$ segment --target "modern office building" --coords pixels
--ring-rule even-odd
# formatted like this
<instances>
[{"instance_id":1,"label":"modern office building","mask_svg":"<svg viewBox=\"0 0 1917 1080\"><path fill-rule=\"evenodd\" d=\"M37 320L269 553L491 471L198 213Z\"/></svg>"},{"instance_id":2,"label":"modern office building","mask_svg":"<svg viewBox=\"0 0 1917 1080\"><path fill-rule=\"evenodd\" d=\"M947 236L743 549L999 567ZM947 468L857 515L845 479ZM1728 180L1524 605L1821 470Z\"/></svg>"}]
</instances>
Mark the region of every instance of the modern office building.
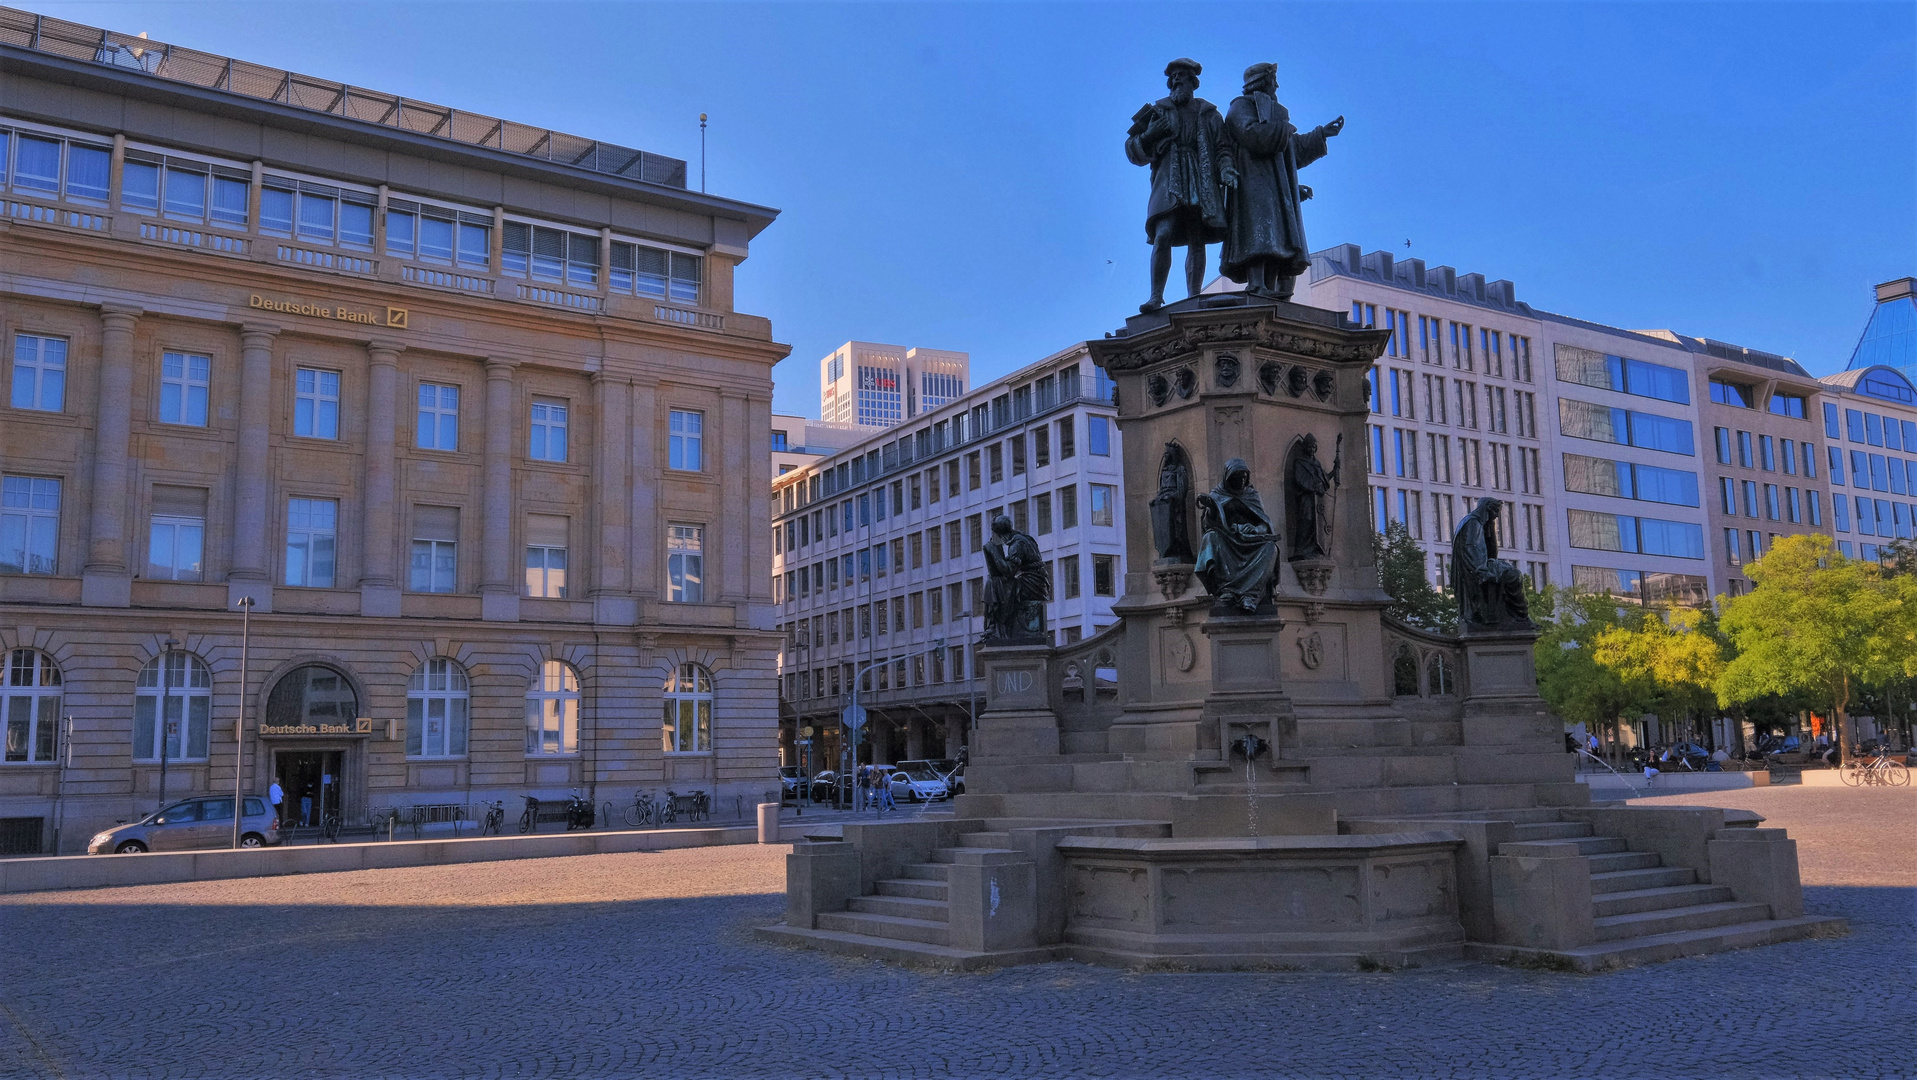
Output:
<instances>
[{"instance_id":1,"label":"modern office building","mask_svg":"<svg viewBox=\"0 0 1917 1080\"><path fill-rule=\"evenodd\" d=\"M857 425L870 428L886 428L935 410L965 394L971 376L968 353L849 341L820 361L822 419L829 423Z\"/></svg>"},{"instance_id":2,"label":"modern office building","mask_svg":"<svg viewBox=\"0 0 1917 1080\"><path fill-rule=\"evenodd\" d=\"M982 542L1000 513L1037 541L1053 581L1047 624L1058 644L1078 641L1112 623L1111 606L1122 589L1124 527L1120 447L1109 383L1080 344L772 481L772 585L785 644L781 660L785 760L796 764L803 745L813 766L836 767L840 747L839 720L856 680L870 719L860 757L881 762L953 755L969 740L968 723L982 689L974 656L983 622L978 613L985 576Z\"/></svg>"},{"instance_id":3,"label":"modern office building","mask_svg":"<svg viewBox=\"0 0 1917 1080\"><path fill-rule=\"evenodd\" d=\"M10 394L0 431L0 644L7 652L0 822L9 851L44 849L59 817L63 850L167 798L233 790L264 791L270 779L349 822L390 806L457 806L580 790L625 800L640 786L761 796L776 768L777 650L767 578L771 366L785 354L765 320L734 309L734 270L776 211L686 189L683 161L9 9L0 9L0 334ZM240 601L252 603L244 666Z\"/></svg>"},{"instance_id":4,"label":"modern office building","mask_svg":"<svg viewBox=\"0 0 1917 1080\"><path fill-rule=\"evenodd\" d=\"M1373 383L1373 422L1361 465L1369 470L1375 519L1403 521L1430 554L1432 581L1442 584L1456 518L1484 495L1506 503L1500 530L1505 554L1537 583L1576 585L1649 601L1701 604L1746 583L1738 574L1754 531L1764 547L1773 535L1817 529L1828 498L1812 499L1820 474L1785 471L1824 451L1814 423L1817 382L1790 359L1665 330L1630 331L1544 311L1517 299L1514 284L1344 245L1315 253L1305 302L1350 313L1354 320L1394 331ZM1731 432L1731 462L1712 468L1719 428ZM1736 518L1723 511L1723 491L1738 495ZM1750 464L1737 455L1741 438L1752 442ZM1724 547L1732 527L1740 533L1736 552ZM1744 504L1748 484L1756 504Z\"/></svg>"},{"instance_id":5,"label":"modern office building","mask_svg":"<svg viewBox=\"0 0 1917 1080\"><path fill-rule=\"evenodd\" d=\"M1845 371L1820 379L1824 392L1821 404L1823 434L1829 443L1826 473L1836 539L1844 553L1867 559L1880 559L1880 548L1891 539L1910 538L1917 525L1917 389L1911 381L1917 367L1917 281L1909 276L1876 286L1877 303Z\"/></svg>"},{"instance_id":6,"label":"modern office building","mask_svg":"<svg viewBox=\"0 0 1917 1080\"><path fill-rule=\"evenodd\" d=\"M870 436L870 429L851 424L836 424L788 414L774 414L772 418L771 443L773 477L779 476Z\"/></svg>"}]
</instances>

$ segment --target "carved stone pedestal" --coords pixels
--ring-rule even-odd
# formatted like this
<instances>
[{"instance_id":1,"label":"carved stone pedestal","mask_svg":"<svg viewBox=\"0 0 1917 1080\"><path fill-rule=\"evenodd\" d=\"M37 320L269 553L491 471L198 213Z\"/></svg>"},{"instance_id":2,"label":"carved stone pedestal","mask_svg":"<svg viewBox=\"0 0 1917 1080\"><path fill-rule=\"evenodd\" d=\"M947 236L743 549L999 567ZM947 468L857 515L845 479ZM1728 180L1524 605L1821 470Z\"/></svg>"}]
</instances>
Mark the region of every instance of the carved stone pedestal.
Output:
<instances>
[{"instance_id":1,"label":"carved stone pedestal","mask_svg":"<svg viewBox=\"0 0 1917 1080\"><path fill-rule=\"evenodd\" d=\"M1279 748L1296 740L1296 715L1290 697L1284 692L1280 671L1280 635L1285 623L1277 617L1211 617L1200 627L1211 648L1212 688L1203 701L1205 749L1217 749L1228 761L1232 745L1249 733L1269 744L1268 764L1277 761Z\"/></svg>"},{"instance_id":2,"label":"carved stone pedestal","mask_svg":"<svg viewBox=\"0 0 1917 1080\"><path fill-rule=\"evenodd\" d=\"M1574 756L1563 753L1562 724L1537 693L1533 649L1538 633L1530 630L1467 633L1463 635L1465 688L1461 719L1463 751L1467 754L1495 754L1508 775L1522 775L1549 783L1572 784L1575 770Z\"/></svg>"},{"instance_id":3,"label":"carved stone pedestal","mask_svg":"<svg viewBox=\"0 0 1917 1080\"><path fill-rule=\"evenodd\" d=\"M1055 757L1060 753L1058 722L1050 702L1050 672L1052 648L1048 645L1019 645L980 648L979 654L987 684L985 709L979 716L973 752L975 758L1001 763Z\"/></svg>"}]
</instances>

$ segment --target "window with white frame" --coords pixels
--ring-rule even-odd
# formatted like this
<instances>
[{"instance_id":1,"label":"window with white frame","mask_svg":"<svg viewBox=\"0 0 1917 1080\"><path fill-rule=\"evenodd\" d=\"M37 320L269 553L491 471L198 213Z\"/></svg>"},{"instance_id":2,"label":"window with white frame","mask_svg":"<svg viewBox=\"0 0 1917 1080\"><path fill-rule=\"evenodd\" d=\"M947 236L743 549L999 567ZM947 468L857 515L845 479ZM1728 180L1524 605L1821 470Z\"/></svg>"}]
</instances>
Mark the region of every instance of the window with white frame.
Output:
<instances>
[{"instance_id":1,"label":"window with white frame","mask_svg":"<svg viewBox=\"0 0 1917 1080\"><path fill-rule=\"evenodd\" d=\"M1091 484L1090 488L1091 516L1091 524L1109 526L1114 524L1115 489L1112 485Z\"/></svg>"},{"instance_id":2,"label":"window with white frame","mask_svg":"<svg viewBox=\"0 0 1917 1080\"><path fill-rule=\"evenodd\" d=\"M568 520L564 515L528 514L526 530L526 596L565 599L568 595L567 566Z\"/></svg>"},{"instance_id":3,"label":"window with white frame","mask_svg":"<svg viewBox=\"0 0 1917 1080\"><path fill-rule=\"evenodd\" d=\"M68 339L21 333L16 335L13 359L11 406L18 409L55 412L63 411L67 365Z\"/></svg>"},{"instance_id":4,"label":"window with white frame","mask_svg":"<svg viewBox=\"0 0 1917 1080\"><path fill-rule=\"evenodd\" d=\"M671 410L669 418L669 468L684 471L703 471L702 441L703 437L703 413L695 411Z\"/></svg>"},{"instance_id":5,"label":"window with white frame","mask_svg":"<svg viewBox=\"0 0 1917 1080\"><path fill-rule=\"evenodd\" d=\"M326 439L338 439L339 417L340 377L338 372L298 367L296 371L295 388L294 435L299 436Z\"/></svg>"},{"instance_id":6,"label":"window with white frame","mask_svg":"<svg viewBox=\"0 0 1917 1080\"><path fill-rule=\"evenodd\" d=\"M17 142L17 159L13 161L12 184L17 190L61 196L70 201L104 205L108 198L111 150L107 147L43 134L0 130L0 184L8 178L9 141Z\"/></svg>"},{"instance_id":7,"label":"window with white frame","mask_svg":"<svg viewBox=\"0 0 1917 1080\"><path fill-rule=\"evenodd\" d=\"M663 749L667 752L697 752L710 750L713 697L712 674L702 665L689 662L678 665L664 682L664 700Z\"/></svg>"},{"instance_id":8,"label":"window with white frame","mask_svg":"<svg viewBox=\"0 0 1917 1080\"><path fill-rule=\"evenodd\" d=\"M8 475L0 479L0 574L55 574L57 565L58 524L61 482L57 479Z\"/></svg>"},{"instance_id":9,"label":"window with white frame","mask_svg":"<svg viewBox=\"0 0 1917 1080\"><path fill-rule=\"evenodd\" d=\"M416 592L451 593L457 589L457 545L459 522L458 508L433 506L415 506L409 580L409 589Z\"/></svg>"},{"instance_id":10,"label":"window with white frame","mask_svg":"<svg viewBox=\"0 0 1917 1080\"><path fill-rule=\"evenodd\" d=\"M414 201L389 197L386 218L386 254L441 265L457 264L463 268L482 271L490 269L492 218L488 215L422 204Z\"/></svg>"},{"instance_id":11,"label":"window with white frame","mask_svg":"<svg viewBox=\"0 0 1917 1080\"><path fill-rule=\"evenodd\" d=\"M63 694L61 672L51 657L32 649L16 649L11 651L4 675L4 713L5 733L4 760L8 763L46 763L56 761L58 734Z\"/></svg>"},{"instance_id":12,"label":"window with white frame","mask_svg":"<svg viewBox=\"0 0 1917 1080\"><path fill-rule=\"evenodd\" d=\"M417 758L445 758L466 756L469 738L469 684L466 672L456 661L441 657L427 660L410 678L407 702L407 756Z\"/></svg>"},{"instance_id":13,"label":"window with white frame","mask_svg":"<svg viewBox=\"0 0 1917 1080\"><path fill-rule=\"evenodd\" d=\"M703 601L703 526L671 523L668 527L668 602L698 603Z\"/></svg>"},{"instance_id":14,"label":"window with white frame","mask_svg":"<svg viewBox=\"0 0 1917 1080\"><path fill-rule=\"evenodd\" d=\"M691 303L698 303L702 269L702 256L613 241L610 249L611 287L616 290L654 299Z\"/></svg>"},{"instance_id":15,"label":"window with white frame","mask_svg":"<svg viewBox=\"0 0 1917 1080\"><path fill-rule=\"evenodd\" d=\"M423 449L454 451L458 450L459 387L422 382L419 386L416 426L416 445Z\"/></svg>"},{"instance_id":16,"label":"window with white frame","mask_svg":"<svg viewBox=\"0 0 1917 1080\"><path fill-rule=\"evenodd\" d=\"M567 402L553 399L535 398L530 407L529 444L529 456L534 460L565 462L568 456L567 437Z\"/></svg>"},{"instance_id":17,"label":"window with white frame","mask_svg":"<svg viewBox=\"0 0 1917 1080\"><path fill-rule=\"evenodd\" d=\"M335 581L338 504L336 500L293 497L288 499L285 584L289 586L331 588Z\"/></svg>"},{"instance_id":18,"label":"window with white frame","mask_svg":"<svg viewBox=\"0 0 1917 1080\"><path fill-rule=\"evenodd\" d=\"M203 355L166 352L163 354L159 417L163 423L203 427L207 425L211 358Z\"/></svg>"},{"instance_id":19,"label":"window with white frame","mask_svg":"<svg viewBox=\"0 0 1917 1080\"><path fill-rule=\"evenodd\" d=\"M539 674L527 696L526 754L531 755L573 754L577 752L580 693L578 674L570 665L558 660L548 660L542 664Z\"/></svg>"},{"instance_id":20,"label":"window with white frame","mask_svg":"<svg viewBox=\"0 0 1917 1080\"><path fill-rule=\"evenodd\" d=\"M199 581L204 579L203 559L207 489L155 484L152 490L152 510L150 520L147 578L159 580Z\"/></svg>"},{"instance_id":21,"label":"window with white frame","mask_svg":"<svg viewBox=\"0 0 1917 1080\"><path fill-rule=\"evenodd\" d=\"M163 742L167 761L205 760L208 756L212 678L209 667L194 654L175 650L149 661L138 677L133 720L133 753L136 761L160 761Z\"/></svg>"}]
</instances>

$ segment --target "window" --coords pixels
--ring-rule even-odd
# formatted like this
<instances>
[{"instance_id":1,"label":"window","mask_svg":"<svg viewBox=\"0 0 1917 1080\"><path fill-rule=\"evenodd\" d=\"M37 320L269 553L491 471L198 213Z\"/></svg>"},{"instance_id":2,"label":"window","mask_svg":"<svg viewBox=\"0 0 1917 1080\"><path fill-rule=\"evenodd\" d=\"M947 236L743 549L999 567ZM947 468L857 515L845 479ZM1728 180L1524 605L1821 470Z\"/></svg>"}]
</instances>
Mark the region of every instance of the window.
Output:
<instances>
[{"instance_id":1,"label":"window","mask_svg":"<svg viewBox=\"0 0 1917 1080\"><path fill-rule=\"evenodd\" d=\"M1720 498L1722 512L1728 516L1736 516L1737 512L1736 491L1736 483L1731 477L1720 477Z\"/></svg>"},{"instance_id":2,"label":"window","mask_svg":"<svg viewBox=\"0 0 1917 1080\"><path fill-rule=\"evenodd\" d=\"M1057 421L1058 445L1058 455L1061 460L1069 459L1075 456L1075 420L1070 416Z\"/></svg>"},{"instance_id":3,"label":"window","mask_svg":"<svg viewBox=\"0 0 1917 1080\"><path fill-rule=\"evenodd\" d=\"M1807 489L1806 493L1808 501L1809 521L1811 525L1821 527L1823 523L1823 515L1820 492L1814 489Z\"/></svg>"},{"instance_id":4,"label":"window","mask_svg":"<svg viewBox=\"0 0 1917 1080\"><path fill-rule=\"evenodd\" d=\"M1729 565L1736 566L1741 565L1742 561L1740 541L1740 531L1735 528L1725 528L1723 532L1726 547L1727 561Z\"/></svg>"},{"instance_id":5,"label":"window","mask_svg":"<svg viewBox=\"0 0 1917 1080\"><path fill-rule=\"evenodd\" d=\"M1059 509L1060 525L1062 529L1072 529L1078 527L1078 506L1076 498L1076 485L1065 485L1057 490Z\"/></svg>"},{"instance_id":6,"label":"window","mask_svg":"<svg viewBox=\"0 0 1917 1080\"><path fill-rule=\"evenodd\" d=\"M684 471L703 471L702 443L703 412L672 410L670 414L669 430L669 468Z\"/></svg>"},{"instance_id":7,"label":"window","mask_svg":"<svg viewBox=\"0 0 1917 1080\"><path fill-rule=\"evenodd\" d=\"M1601 406L1568 398L1560 398L1561 431L1568 436L1635 446L1688 456L1694 453L1690 421L1630 410Z\"/></svg>"},{"instance_id":8,"label":"window","mask_svg":"<svg viewBox=\"0 0 1917 1080\"><path fill-rule=\"evenodd\" d=\"M988 449L988 453L990 481L997 484L1003 480L1003 455L1002 444L994 443Z\"/></svg>"},{"instance_id":9,"label":"window","mask_svg":"<svg viewBox=\"0 0 1917 1080\"><path fill-rule=\"evenodd\" d=\"M206 427L207 417L211 358L207 356L166 352L163 356L159 420L165 423Z\"/></svg>"},{"instance_id":10,"label":"window","mask_svg":"<svg viewBox=\"0 0 1917 1080\"><path fill-rule=\"evenodd\" d=\"M296 394L294 418L294 435L327 439L338 439L340 376L338 372L300 368L296 370L295 386Z\"/></svg>"},{"instance_id":11,"label":"window","mask_svg":"<svg viewBox=\"0 0 1917 1080\"><path fill-rule=\"evenodd\" d=\"M674 524L668 526L668 602L697 603L703 602L703 526Z\"/></svg>"},{"instance_id":12,"label":"window","mask_svg":"<svg viewBox=\"0 0 1917 1080\"><path fill-rule=\"evenodd\" d=\"M1095 554L1093 558L1094 570L1094 595L1110 597L1115 595L1115 585L1117 557L1113 555L1103 555Z\"/></svg>"},{"instance_id":13,"label":"window","mask_svg":"<svg viewBox=\"0 0 1917 1080\"><path fill-rule=\"evenodd\" d=\"M204 760L208 757L211 693L211 670L197 656L181 651L172 651L147 663L138 677L133 722L133 757L140 761L160 761L163 742L167 760Z\"/></svg>"},{"instance_id":14,"label":"window","mask_svg":"<svg viewBox=\"0 0 1917 1080\"><path fill-rule=\"evenodd\" d=\"M1571 509L1567 511L1571 547L1703 559L1703 530L1697 524Z\"/></svg>"},{"instance_id":15,"label":"window","mask_svg":"<svg viewBox=\"0 0 1917 1080\"><path fill-rule=\"evenodd\" d=\"M451 593L457 589L457 544L459 524L459 509L450 507L414 506L414 536L411 552L409 587L414 592Z\"/></svg>"},{"instance_id":16,"label":"window","mask_svg":"<svg viewBox=\"0 0 1917 1080\"><path fill-rule=\"evenodd\" d=\"M1849 441L1860 443L1865 442L1864 414L1860 410L1850 409L1845 409L1846 434Z\"/></svg>"},{"instance_id":17,"label":"window","mask_svg":"<svg viewBox=\"0 0 1917 1080\"><path fill-rule=\"evenodd\" d=\"M1080 558L1076 553L1060 558L1057 563L1061 580L1062 598L1067 599L1077 599L1081 594Z\"/></svg>"},{"instance_id":18,"label":"window","mask_svg":"<svg viewBox=\"0 0 1917 1080\"><path fill-rule=\"evenodd\" d=\"M694 255L614 241L610 249L611 287L615 290L652 298L697 304L699 297L702 257ZM836 367L830 381L836 381L843 373L843 358L835 358Z\"/></svg>"},{"instance_id":19,"label":"window","mask_svg":"<svg viewBox=\"0 0 1917 1080\"><path fill-rule=\"evenodd\" d=\"M1761 466L1764 471L1776 471L1776 460L1773 436L1768 435L1759 435L1760 458Z\"/></svg>"},{"instance_id":20,"label":"window","mask_svg":"<svg viewBox=\"0 0 1917 1080\"><path fill-rule=\"evenodd\" d=\"M567 403L558 400L535 398L530 407L529 456L534 460L565 462L568 458L567 435Z\"/></svg>"},{"instance_id":21,"label":"window","mask_svg":"<svg viewBox=\"0 0 1917 1080\"><path fill-rule=\"evenodd\" d=\"M16 334L13 362L11 404L13 408L55 412L63 412L68 340L63 338L23 334Z\"/></svg>"},{"instance_id":22,"label":"window","mask_svg":"<svg viewBox=\"0 0 1917 1080\"><path fill-rule=\"evenodd\" d=\"M1780 504L1780 495L1778 486L1774 484L1766 484L1764 487L1766 514L1769 520L1777 521L1781 519Z\"/></svg>"},{"instance_id":23,"label":"window","mask_svg":"<svg viewBox=\"0 0 1917 1080\"><path fill-rule=\"evenodd\" d=\"M206 489L156 485L153 489L149 537L147 578L163 580L199 581L204 577L203 556L205 524Z\"/></svg>"},{"instance_id":24,"label":"window","mask_svg":"<svg viewBox=\"0 0 1917 1080\"><path fill-rule=\"evenodd\" d=\"M1806 419L1806 399L1801 396L1777 392L1770 395L1769 410L1773 414L1800 419Z\"/></svg>"},{"instance_id":25,"label":"window","mask_svg":"<svg viewBox=\"0 0 1917 1080\"><path fill-rule=\"evenodd\" d=\"M578 674L570 665L558 660L547 660L541 666L540 671L527 695L526 708L526 755L574 754L578 749L578 723L580 694Z\"/></svg>"},{"instance_id":26,"label":"window","mask_svg":"<svg viewBox=\"0 0 1917 1080\"><path fill-rule=\"evenodd\" d=\"M293 586L329 588L334 586L336 558L337 501L328 499L289 498L288 502L285 585Z\"/></svg>"},{"instance_id":27,"label":"window","mask_svg":"<svg viewBox=\"0 0 1917 1080\"><path fill-rule=\"evenodd\" d=\"M469 724L469 682L464 669L455 661L445 658L434 658L425 662L411 676L407 701L406 753L410 757L444 758L465 756L468 748Z\"/></svg>"},{"instance_id":28,"label":"window","mask_svg":"<svg viewBox=\"0 0 1917 1080\"><path fill-rule=\"evenodd\" d=\"M530 597L565 599L568 595L567 570L568 519L562 515L528 514L526 529L526 595Z\"/></svg>"},{"instance_id":29,"label":"window","mask_svg":"<svg viewBox=\"0 0 1917 1080\"><path fill-rule=\"evenodd\" d=\"M57 479L8 475L0 480L0 574L52 574L56 572L60 483Z\"/></svg>"},{"instance_id":30,"label":"window","mask_svg":"<svg viewBox=\"0 0 1917 1080\"><path fill-rule=\"evenodd\" d=\"M706 668L696 663L684 663L677 666L664 682L663 748L667 753L710 751L713 697L712 676Z\"/></svg>"},{"instance_id":31,"label":"window","mask_svg":"<svg viewBox=\"0 0 1917 1080\"><path fill-rule=\"evenodd\" d=\"M456 452L458 448L458 422L459 390L457 386L421 383L418 392L418 405L416 429L416 442L419 448Z\"/></svg>"},{"instance_id":32,"label":"window","mask_svg":"<svg viewBox=\"0 0 1917 1080\"><path fill-rule=\"evenodd\" d=\"M1827 402L1823 405L1826 437L1833 439L1841 438L1838 416L1838 408L1834 403Z\"/></svg>"},{"instance_id":33,"label":"window","mask_svg":"<svg viewBox=\"0 0 1917 1080\"><path fill-rule=\"evenodd\" d=\"M1556 375L1563 381L1681 404L1690 404L1689 374L1681 369L1597 352L1560 343L1556 347ZM1717 393L1713 382L1713 401Z\"/></svg>"},{"instance_id":34,"label":"window","mask_svg":"<svg viewBox=\"0 0 1917 1080\"><path fill-rule=\"evenodd\" d=\"M1712 402L1737 408L1750 409L1754 407L1754 394L1750 387L1739 384L1726 382L1712 378L1709 382L1710 398Z\"/></svg>"},{"instance_id":35,"label":"window","mask_svg":"<svg viewBox=\"0 0 1917 1080\"><path fill-rule=\"evenodd\" d=\"M1109 526L1114 524L1115 489L1112 485L1089 484L1091 524L1095 526Z\"/></svg>"},{"instance_id":36,"label":"window","mask_svg":"<svg viewBox=\"0 0 1917 1080\"><path fill-rule=\"evenodd\" d=\"M1731 464L1733 461L1731 445L1731 433L1729 429L1722 427L1715 427L1714 432L1717 460L1721 464Z\"/></svg>"},{"instance_id":37,"label":"window","mask_svg":"<svg viewBox=\"0 0 1917 1080\"><path fill-rule=\"evenodd\" d=\"M4 695L5 746L4 761L11 763L44 763L57 761L56 747L62 704L62 680L60 671L51 658L33 649L16 649L11 651L5 672Z\"/></svg>"},{"instance_id":38,"label":"window","mask_svg":"<svg viewBox=\"0 0 1917 1080\"><path fill-rule=\"evenodd\" d=\"M1088 416L1088 452L1095 456L1110 456L1109 418L1101 416Z\"/></svg>"}]
</instances>

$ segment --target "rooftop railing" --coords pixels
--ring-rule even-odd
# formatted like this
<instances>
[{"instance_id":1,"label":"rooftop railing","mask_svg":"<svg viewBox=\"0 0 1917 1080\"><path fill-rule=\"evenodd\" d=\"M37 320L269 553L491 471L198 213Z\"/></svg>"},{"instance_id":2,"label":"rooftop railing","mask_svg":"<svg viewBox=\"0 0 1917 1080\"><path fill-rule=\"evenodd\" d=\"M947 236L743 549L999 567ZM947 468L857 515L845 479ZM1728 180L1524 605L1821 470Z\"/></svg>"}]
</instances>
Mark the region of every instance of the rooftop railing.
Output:
<instances>
[{"instance_id":1,"label":"rooftop railing","mask_svg":"<svg viewBox=\"0 0 1917 1080\"><path fill-rule=\"evenodd\" d=\"M611 176L685 189L688 165L679 159L287 71L12 8L0 7L0 43L76 60L142 72L153 77L223 91L473 146L485 147Z\"/></svg>"}]
</instances>

